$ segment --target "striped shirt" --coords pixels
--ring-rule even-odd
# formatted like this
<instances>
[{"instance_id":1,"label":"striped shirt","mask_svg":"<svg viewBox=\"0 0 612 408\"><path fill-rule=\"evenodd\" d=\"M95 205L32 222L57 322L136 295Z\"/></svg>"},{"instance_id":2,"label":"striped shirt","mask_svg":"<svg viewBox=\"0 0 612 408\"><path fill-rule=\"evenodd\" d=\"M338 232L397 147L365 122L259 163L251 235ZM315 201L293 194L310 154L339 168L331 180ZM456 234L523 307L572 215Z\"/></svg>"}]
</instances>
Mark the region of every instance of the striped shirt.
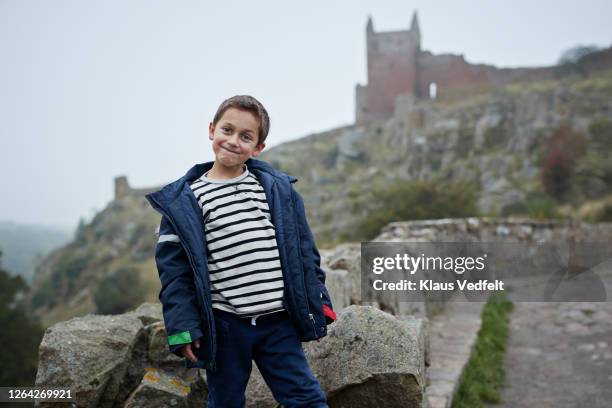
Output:
<instances>
[{"instance_id":1,"label":"striped shirt","mask_svg":"<svg viewBox=\"0 0 612 408\"><path fill-rule=\"evenodd\" d=\"M284 284L274 226L271 221L271 214L263 188L255 176L251 174L246 167L242 175L232 179L208 179L206 174L189 184L203 212L208 258L208 265L212 302L212 307L246 317L252 317L279 311L284 309L282 304Z\"/></svg>"}]
</instances>

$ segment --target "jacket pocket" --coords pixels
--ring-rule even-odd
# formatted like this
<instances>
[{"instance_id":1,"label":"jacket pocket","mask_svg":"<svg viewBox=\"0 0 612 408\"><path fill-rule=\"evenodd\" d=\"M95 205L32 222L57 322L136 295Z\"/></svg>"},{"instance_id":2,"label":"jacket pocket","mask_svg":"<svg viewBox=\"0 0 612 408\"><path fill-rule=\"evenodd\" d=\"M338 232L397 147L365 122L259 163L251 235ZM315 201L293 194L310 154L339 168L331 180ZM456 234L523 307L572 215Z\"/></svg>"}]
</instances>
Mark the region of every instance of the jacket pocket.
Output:
<instances>
[{"instance_id":1,"label":"jacket pocket","mask_svg":"<svg viewBox=\"0 0 612 408\"><path fill-rule=\"evenodd\" d=\"M311 314L313 314L316 324L317 335L321 336L322 333L321 328L326 326L325 316L323 312L323 296L320 289L320 283L312 269L305 268L306 293Z\"/></svg>"}]
</instances>

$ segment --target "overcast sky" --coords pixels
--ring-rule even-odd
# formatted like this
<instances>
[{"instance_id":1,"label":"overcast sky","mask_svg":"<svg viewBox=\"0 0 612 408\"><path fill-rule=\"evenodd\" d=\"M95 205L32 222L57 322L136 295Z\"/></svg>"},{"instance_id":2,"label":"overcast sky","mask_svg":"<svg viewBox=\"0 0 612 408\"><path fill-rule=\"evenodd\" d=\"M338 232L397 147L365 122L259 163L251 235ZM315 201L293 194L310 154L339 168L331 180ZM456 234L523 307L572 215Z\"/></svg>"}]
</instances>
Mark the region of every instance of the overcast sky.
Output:
<instances>
[{"instance_id":1,"label":"overcast sky","mask_svg":"<svg viewBox=\"0 0 612 408\"><path fill-rule=\"evenodd\" d=\"M366 82L365 24L371 13L376 31L408 29L413 11L418 9L423 49L434 52L464 54L468 61L503 66L537 66L554 64L563 51L580 43L608 47L612 42L612 1L512 1L390 1L320 0L300 1L188 1L122 0L118 1L0 0L0 178L1 184L0 219L74 228L80 217L90 218L94 209L102 209L113 197L113 177L126 174L134 187L156 186L180 177L195 163L213 160L206 129L220 101L235 94L252 94L265 105L272 119L268 146L353 122L355 84Z\"/></svg>"}]
</instances>

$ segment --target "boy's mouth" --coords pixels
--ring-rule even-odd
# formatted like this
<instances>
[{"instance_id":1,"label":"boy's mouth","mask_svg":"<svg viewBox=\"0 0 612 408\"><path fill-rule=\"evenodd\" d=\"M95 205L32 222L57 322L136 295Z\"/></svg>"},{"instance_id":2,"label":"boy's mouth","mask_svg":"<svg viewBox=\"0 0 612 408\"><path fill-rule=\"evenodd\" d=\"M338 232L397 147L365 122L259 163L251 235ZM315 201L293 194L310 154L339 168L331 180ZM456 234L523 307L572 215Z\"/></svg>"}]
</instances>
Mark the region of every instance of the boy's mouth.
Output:
<instances>
[{"instance_id":1,"label":"boy's mouth","mask_svg":"<svg viewBox=\"0 0 612 408\"><path fill-rule=\"evenodd\" d=\"M223 149L231 153L236 154L240 154L240 153L224 147L222 146Z\"/></svg>"}]
</instances>

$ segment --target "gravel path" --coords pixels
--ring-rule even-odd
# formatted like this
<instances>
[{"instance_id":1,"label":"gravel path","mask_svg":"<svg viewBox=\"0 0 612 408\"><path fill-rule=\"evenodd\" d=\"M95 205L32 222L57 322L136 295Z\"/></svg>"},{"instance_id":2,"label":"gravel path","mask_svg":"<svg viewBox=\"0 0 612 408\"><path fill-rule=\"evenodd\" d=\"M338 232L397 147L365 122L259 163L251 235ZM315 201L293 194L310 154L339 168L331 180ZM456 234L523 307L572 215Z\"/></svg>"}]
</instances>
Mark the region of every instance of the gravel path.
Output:
<instances>
[{"instance_id":1,"label":"gravel path","mask_svg":"<svg viewBox=\"0 0 612 408\"><path fill-rule=\"evenodd\" d=\"M598 303L576 303L515 303L515 310L511 313L510 339L505 362L507 376L506 385L502 393L503 404L494 406L513 407L561 408L566 407L612 407L612 302Z\"/></svg>"}]
</instances>

